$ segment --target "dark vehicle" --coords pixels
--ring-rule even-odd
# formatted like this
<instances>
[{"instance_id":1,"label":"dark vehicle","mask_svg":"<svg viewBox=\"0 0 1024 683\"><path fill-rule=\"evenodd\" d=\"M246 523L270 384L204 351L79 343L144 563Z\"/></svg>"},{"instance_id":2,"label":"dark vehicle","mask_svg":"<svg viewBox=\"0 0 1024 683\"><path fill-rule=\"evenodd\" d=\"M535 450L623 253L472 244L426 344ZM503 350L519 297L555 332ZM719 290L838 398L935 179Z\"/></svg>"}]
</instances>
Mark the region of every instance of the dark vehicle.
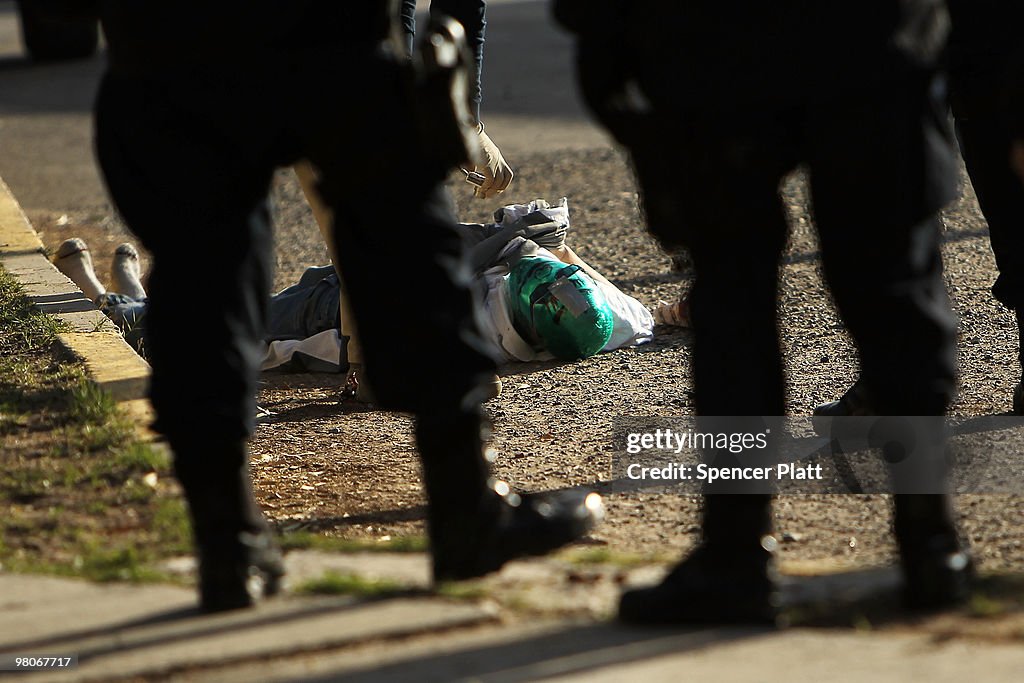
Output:
<instances>
[{"instance_id":1,"label":"dark vehicle","mask_svg":"<svg viewBox=\"0 0 1024 683\"><path fill-rule=\"evenodd\" d=\"M22 37L29 55L34 61L55 61L87 58L96 52L99 42L98 10L95 2L88 0L18 0L17 5L20 17Z\"/></svg>"}]
</instances>

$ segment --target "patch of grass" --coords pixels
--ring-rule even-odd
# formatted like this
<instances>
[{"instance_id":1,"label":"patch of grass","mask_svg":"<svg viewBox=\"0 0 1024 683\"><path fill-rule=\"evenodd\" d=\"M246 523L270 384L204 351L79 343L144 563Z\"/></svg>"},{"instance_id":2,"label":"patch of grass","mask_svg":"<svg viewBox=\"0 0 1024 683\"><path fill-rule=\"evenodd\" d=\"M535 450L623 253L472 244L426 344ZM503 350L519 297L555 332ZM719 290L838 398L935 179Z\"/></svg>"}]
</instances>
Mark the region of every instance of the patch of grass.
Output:
<instances>
[{"instance_id":1,"label":"patch of grass","mask_svg":"<svg viewBox=\"0 0 1024 683\"><path fill-rule=\"evenodd\" d=\"M128 449L135 445L131 443L133 427L129 421L118 409L117 404L109 394L91 382L83 375L78 379L69 392L67 439L74 442L75 447L90 451L99 451L121 448Z\"/></svg>"},{"instance_id":2,"label":"patch of grass","mask_svg":"<svg viewBox=\"0 0 1024 683\"><path fill-rule=\"evenodd\" d=\"M2 561L3 570L21 573L31 573L80 578L100 582L123 581L137 583L162 582L173 581L173 576L154 568L151 556L132 547L121 547L110 549L91 545L84 548L69 561L56 561L25 554L10 555Z\"/></svg>"},{"instance_id":3,"label":"patch of grass","mask_svg":"<svg viewBox=\"0 0 1024 683\"><path fill-rule=\"evenodd\" d=\"M1001 601L980 593L976 593L972 595L968 605L968 612L970 616L977 618L989 618L999 616L1007 612L1007 606Z\"/></svg>"},{"instance_id":4,"label":"patch of grass","mask_svg":"<svg viewBox=\"0 0 1024 683\"><path fill-rule=\"evenodd\" d=\"M903 608L897 594L888 590L882 590L849 603L839 599L827 602L795 605L787 608L784 615L790 625L803 627L848 628L864 631L879 629L893 623L913 621L918 615ZM995 574L982 577L976 583L971 597L966 604L949 610L961 616L980 620L1001 618L1024 609L1024 574Z\"/></svg>"},{"instance_id":5,"label":"patch of grass","mask_svg":"<svg viewBox=\"0 0 1024 683\"><path fill-rule=\"evenodd\" d=\"M800 603L786 607L782 612L782 620L786 625L796 627L827 628L848 628L863 632L870 632L883 625L912 618L913 614L902 609L898 595L888 590L883 590L850 602L841 599Z\"/></svg>"},{"instance_id":6,"label":"patch of grass","mask_svg":"<svg viewBox=\"0 0 1024 683\"><path fill-rule=\"evenodd\" d=\"M353 574L331 571L327 571L321 577L309 580L296 587L295 592L303 594L330 595L345 595L361 597L379 597L407 592L411 589L407 586L387 579L378 579L363 577Z\"/></svg>"},{"instance_id":7,"label":"patch of grass","mask_svg":"<svg viewBox=\"0 0 1024 683\"><path fill-rule=\"evenodd\" d=\"M102 581L141 581L166 580L170 577L157 569L163 559L190 551L191 539L187 516L176 487L158 483L171 475L166 453L138 442L134 425L120 412L115 400L88 381L82 364L67 357L56 343L62 325L35 310L10 275L0 269L0 432L5 436L0 456L0 564L6 570L82 577ZM157 479L144 478L154 472Z\"/></svg>"},{"instance_id":8,"label":"patch of grass","mask_svg":"<svg viewBox=\"0 0 1024 683\"><path fill-rule=\"evenodd\" d=\"M434 587L434 591L437 595L451 599L463 601L478 601L491 596L489 592L483 584L476 582L444 582Z\"/></svg>"},{"instance_id":9,"label":"patch of grass","mask_svg":"<svg viewBox=\"0 0 1024 683\"><path fill-rule=\"evenodd\" d=\"M326 552L348 553L369 552L383 552L406 553L425 552L430 548L427 539L421 536L394 537L386 541L359 540L335 538L312 532L304 531L283 533L278 539L282 550L316 550Z\"/></svg>"},{"instance_id":10,"label":"patch of grass","mask_svg":"<svg viewBox=\"0 0 1024 683\"><path fill-rule=\"evenodd\" d=\"M118 500L118 504L145 505L154 500L156 496L156 491L151 487L140 481L132 479L122 483L119 491Z\"/></svg>"},{"instance_id":11,"label":"patch of grass","mask_svg":"<svg viewBox=\"0 0 1024 683\"><path fill-rule=\"evenodd\" d=\"M187 554L192 552L192 532L186 504L182 498L166 498L157 501L151 524L151 529L161 540L167 553L174 554Z\"/></svg>"},{"instance_id":12,"label":"patch of grass","mask_svg":"<svg viewBox=\"0 0 1024 683\"><path fill-rule=\"evenodd\" d=\"M149 557L141 553L135 547L123 547L114 549L93 548L87 553L80 557L80 562L76 561L82 577L101 582L114 581L148 582L166 580L166 575L148 566Z\"/></svg>"},{"instance_id":13,"label":"patch of grass","mask_svg":"<svg viewBox=\"0 0 1024 683\"><path fill-rule=\"evenodd\" d=\"M48 495L51 483L46 472L39 468L37 464L30 462L21 468L0 470L0 500L14 503L27 504Z\"/></svg>"},{"instance_id":14,"label":"patch of grass","mask_svg":"<svg viewBox=\"0 0 1024 683\"><path fill-rule=\"evenodd\" d=\"M46 410L55 405L61 405L66 401L65 378L77 370L77 366L64 366L57 363L48 352L40 350L25 351L19 355L0 340L0 412L5 413L5 433L13 433L13 430L31 428L32 420L38 411Z\"/></svg>"},{"instance_id":15,"label":"patch of grass","mask_svg":"<svg viewBox=\"0 0 1024 683\"><path fill-rule=\"evenodd\" d=\"M570 548L558 554L558 558L571 564L584 566L601 565L609 565L619 567L632 567L665 563L671 558L655 555L646 555L618 552L603 546L602 547Z\"/></svg>"},{"instance_id":16,"label":"patch of grass","mask_svg":"<svg viewBox=\"0 0 1024 683\"><path fill-rule=\"evenodd\" d=\"M538 611L537 605L533 602L521 591L515 591L503 594L501 601L502 607L511 612L529 613Z\"/></svg>"},{"instance_id":17,"label":"patch of grass","mask_svg":"<svg viewBox=\"0 0 1024 683\"><path fill-rule=\"evenodd\" d=\"M874 630L874 626L868 617L861 613L857 613L851 617L851 625L854 630L863 633L868 633Z\"/></svg>"},{"instance_id":18,"label":"patch of grass","mask_svg":"<svg viewBox=\"0 0 1024 683\"><path fill-rule=\"evenodd\" d=\"M109 318L105 317L97 319L93 326L91 332L98 332L103 331L107 329L112 329L113 325Z\"/></svg>"},{"instance_id":19,"label":"patch of grass","mask_svg":"<svg viewBox=\"0 0 1024 683\"><path fill-rule=\"evenodd\" d=\"M39 314L28 299L24 296L16 280L4 271L0 271L0 356L17 351L31 351L50 348L59 333L68 329L53 318Z\"/></svg>"},{"instance_id":20,"label":"patch of grass","mask_svg":"<svg viewBox=\"0 0 1024 683\"><path fill-rule=\"evenodd\" d=\"M145 473L159 471L168 471L171 465L169 455L166 450L155 447L151 444L138 442L133 442L116 453L113 460L115 466L134 473Z\"/></svg>"},{"instance_id":21,"label":"patch of grass","mask_svg":"<svg viewBox=\"0 0 1024 683\"><path fill-rule=\"evenodd\" d=\"M68 439L74 441L77 448L92 452L101 452L113 450L130 438L130 428L122 422L112 422L104 424L86 424L78 428L69 429Z\"/></svg>"},{"instance_id":22,"label":"patch of grass","mask_svg":"<svg viewBox=\"0 0 1024 683\"><path fill-rule=\"evenodd\" d=\"M116 403L109 394L82 377L78 383L71 389L68 415L75 425L105 425L112 421L118 421L119 416Z\"/></svg>"},{"instance_id":23,"label":"patch of grass","mask_svg":"<svg viewBox=\"0 0 1024 683\"><path fill-rule=\"evenodd\" d=\"M977 618L993 618L1002 616L1012 612L1024 610L1024 574L987 575L977 581L974 592L968 605L968 615Z\"/></svg>"},{"instance_id":24,"label":"patch of grass","mask_svg":"<svg viewBox=\"0 0 1024 683\"><path fill-rule=\"evenodd\" d=\"M79 457L75 462L81 463L77 470L79 486L95 489L105 489L120 488L123 499L138 501L150 500L157 491L149 484L144 483L143 477L152 473L170 478L171 468L170 459L166 451L153 445L134 441L130 427L128 432L119 433L118 439L110 446L102 451L102 456L85 459ZM78 446L92 450L90 443L79 439ZM75 469L73 465L66 465L68 471Z\"/></svg>"}]
</instances>

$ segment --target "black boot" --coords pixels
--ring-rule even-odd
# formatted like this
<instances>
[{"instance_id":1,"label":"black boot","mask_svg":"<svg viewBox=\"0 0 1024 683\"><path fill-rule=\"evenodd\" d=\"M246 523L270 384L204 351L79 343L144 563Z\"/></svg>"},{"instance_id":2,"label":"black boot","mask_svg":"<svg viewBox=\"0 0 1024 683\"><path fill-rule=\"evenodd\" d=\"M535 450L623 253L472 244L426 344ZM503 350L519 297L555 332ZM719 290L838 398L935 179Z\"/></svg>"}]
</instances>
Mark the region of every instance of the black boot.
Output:
<instances>
[{"instance_id":1,"label":"black boot","mask_svg":"<svg viewBox=\"0 0 1024 683\"><path fill-rule=\"evenodd\" d=\"M449 421L420 420L417 426L417 439L422 458L425 484L430 507L428 522L433 558L434 581L470 579L495 571L514 558L543 554L572 542L587 534L604 516L604 506L597 493L569 491L549 494L523 495L513 493L507 483L490 479L490 464L483 456L482 419L473 414Z\"/></svg>"},{"instance_id":2,"label":"black boot","mask_svg":"<svg viewBox=\"0 0 1024 683\"><path fill-rule=\"evenodd\" d=\"M705 496L704 519L704 542L657 586L627 591L621 597L618 616L621 621L639 624L732 624L737 623L774 624L777 618L778 602L771 548L775 543L768 534L770 527L770 495L720 495Z\"/></svg>"},{"instance_id":3,"label":"black boot","mask_svg":"<svg viewBox=\"0 0 1024 683\"><path fill-rule=\"evenodd\" d=\"M839 399L816 406L812 412L812 424L818 436L835 436L832 432L834 426L840 426L847 429L858 426L848 421L844 422L835 418L861 417L874 415L874 410L863 379L859 378Z\"/></svg>"},{"instance_id":4,"label":"black boot","mask_svg":"<svg viewBox=\"0 0 1024 683\"><path fill-rule=\"evenodd\" d=\"M968 551L962 547L953 523L949 496L936 494L895 494L894 499L895 514L894 529L899 548L904 579L903 597L905 605L910 609L931 610L953 606L965 602L970 596L974 573L973 563Z\"/></svg>"},{"instance_id":5,"label":"black boot","mask_svg":"<svg viewBox=\"0 0 1024 683\"><path fill-rule=\"evenodd\" d=\"M282 558L264 518L255 501L248 469L248 451L244 441L235 441L223 444L171 444L176 449L175 470L185 492L192 520L199 570L199 586L201 607L204 611L213 612L249 607L263 597L273 595L279 591L284 569Z\"/></svg>"}]
</instances>

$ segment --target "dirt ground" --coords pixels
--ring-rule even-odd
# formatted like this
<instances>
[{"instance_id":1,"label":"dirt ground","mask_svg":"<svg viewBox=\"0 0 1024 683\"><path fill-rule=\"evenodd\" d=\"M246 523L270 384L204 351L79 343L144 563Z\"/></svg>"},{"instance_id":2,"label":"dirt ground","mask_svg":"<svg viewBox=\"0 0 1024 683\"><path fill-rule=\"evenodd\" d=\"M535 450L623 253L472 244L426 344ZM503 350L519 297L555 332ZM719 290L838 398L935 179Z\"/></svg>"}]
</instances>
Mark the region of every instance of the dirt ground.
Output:
<instances>
[{"instance_id":1,"label":"dirt ground","mask_svg":"<svg viewBox=\"0 0 1024 683\"><path fill-rule=\"evenodd\" d=\"M257 496L271 518L284 527L313 529L344 537L373 538L423 533L423 498L409 417L375 410L342 398L342 376L265 374L259 399L260 424L252 446ZM691 337L688 332L659 327L652 343L570 364L527 364L502 368L503 393L485 406L493 422L498 474L528 492L599 483L611 477L611 423L615 416L673 416L693 414L690 362ZM452 182L462 221L483 221L501 204L568 197L573 222L568 244L627 293L651 307L660 299L675 299L687 286L691 272L673 270L670 258L645 233L635 205L633 179L616 151L542 152L515 158L516 181L500 202L473 200L465 183ZM951 411L959 416L993 415L1008 412L1013 388L1020 378L1014 319L988 293L995 271L984 223L969 189L944 215L946 279L960 320L960 395ZM795 176L783 191L793 224L782 272L781 333L788 374L788 412L806 416L815 404L837 397L856 377L857 358L823 286L803 183ZM776 525L784 563L860 567L889 563L894 557L887 496L785 496L776 501ZM698 498L684 496L632 493L607 495L608 518L588 542L617 551L665 556L680 553L698 538ZM961 496L957 502L963 530L970 539L983 570L1024 570L1024 498L1013 496ZM277 289L294 281L306 266L328 262L316 227L289 172L280 173L275 191L278 223ZM31 215L50 250L70 235L86 238L101 272L125 232L113 217ZM197 242L197 293L202 291L202 238L182 226L182 238ZM872 221L870 197L852 209ZM444 382L448 367L431 367L437 382Z\"/></svg>"}]
</instances>

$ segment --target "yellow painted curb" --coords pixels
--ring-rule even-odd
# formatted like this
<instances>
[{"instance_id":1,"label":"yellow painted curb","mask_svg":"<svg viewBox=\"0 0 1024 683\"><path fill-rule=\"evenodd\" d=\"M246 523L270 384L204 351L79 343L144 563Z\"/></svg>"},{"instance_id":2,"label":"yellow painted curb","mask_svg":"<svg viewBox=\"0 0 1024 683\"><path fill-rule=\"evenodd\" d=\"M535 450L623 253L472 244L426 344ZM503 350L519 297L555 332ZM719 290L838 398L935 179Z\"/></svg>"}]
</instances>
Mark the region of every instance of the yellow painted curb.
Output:
<instances>
[{"instance_id":1,"label":"yellow painted curb","mask_svg":"<svg viewBox=\"0 0 1024 683\"><path fill-rule=\"evenodd\" d=\"M43 244L29 223L27 218L6 185L0 177L0 252L4 255L11 255L43 252Z\"/></svg>"},{"instance_id":2,"label":"yellow painted curb","mask_svg":"<svg viewBox=\"0 0 1024 683\"><path fill-rule=\"evenodd\" d=\"M162 436L155 432L150 428L155 418L155 414L149 399L134 399L119 402L120 409L136 426L136 433L140 441L151 443L162 439Z\"/></svg>"},{"instance_id":3,"label":"yellow painted curb","mask_svg":"<svg viewBox=\"0 0 1024 683\"><path fill-rule=\"evenodd\" d=\"M127 401L145 398L148 379L149 367L145 361L127 346L117 331L112 334L105 330L100 330L95 332L73 332L60 334L59 339L66 349L83 361L90 379L112 396L116 401ZM127 348L129 353L122 353L123 348Z\"/></svg>"},{"instance_id":4,"label":"yellow painted curb","mask_svg":"<svg viewBox=\"0 0 1024 683\"><path fill-rule=\"evenodd\" d=\"M46 257L44 246L6 184L0 178L0 266L16 279L37 309L64 322L73 331L59 335L60 344L71 354L84 362L88 378L100 388L111 394L138 427L140 438L151 441L156 435L147 428L152 420L152 410L146 397L150 367L123 339L116 327L81 291L73 282L61 273Z\"/></svg>"}]
</instances>

